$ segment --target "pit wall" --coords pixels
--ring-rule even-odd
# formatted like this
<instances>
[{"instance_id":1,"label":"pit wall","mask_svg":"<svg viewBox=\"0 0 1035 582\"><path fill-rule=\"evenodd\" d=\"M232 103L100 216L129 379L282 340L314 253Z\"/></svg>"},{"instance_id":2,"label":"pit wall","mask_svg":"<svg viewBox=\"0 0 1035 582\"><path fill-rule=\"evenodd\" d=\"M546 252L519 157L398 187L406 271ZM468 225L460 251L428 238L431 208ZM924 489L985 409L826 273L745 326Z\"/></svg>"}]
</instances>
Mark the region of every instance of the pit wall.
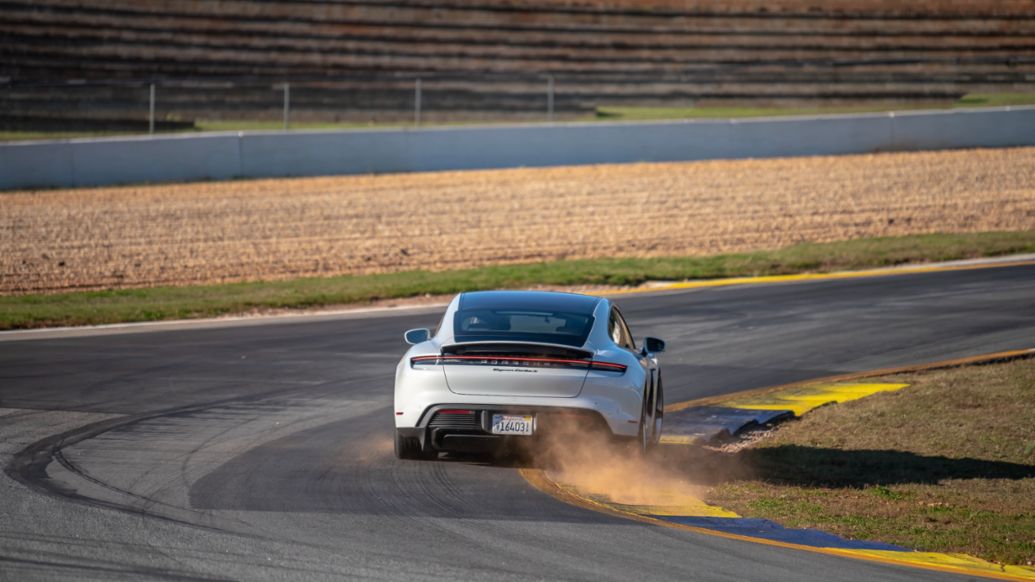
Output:
<instances>
[{"instance_id":1,"label":"pit wall","mask_svg":"<svg viewBox=\"0 0 1035 582\"><path fill-rule=\"evenodd\" d=\"M1003 108L732 120L704 120L646 123L575 123L540 125L351 131L257 132L25 142L0 144L0 189L91 186L245 178L261 178L641 162L655 162L851 154L881 152L1035 145L1035 107Z\"/></svg>"}]
</instances>

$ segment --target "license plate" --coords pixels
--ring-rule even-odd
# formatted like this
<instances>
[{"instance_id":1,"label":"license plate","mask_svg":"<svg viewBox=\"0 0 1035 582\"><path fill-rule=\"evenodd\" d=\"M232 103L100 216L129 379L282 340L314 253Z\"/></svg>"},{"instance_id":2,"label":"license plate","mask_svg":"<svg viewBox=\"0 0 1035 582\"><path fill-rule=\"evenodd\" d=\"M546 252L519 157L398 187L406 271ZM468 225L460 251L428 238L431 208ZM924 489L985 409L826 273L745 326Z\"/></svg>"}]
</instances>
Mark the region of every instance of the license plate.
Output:
<instances>
[{"instance_id":1,"label":"license plate","mask_svg":"<svg viewBox=\"0 0 1035 582\"><path fill-rule=\"evenodd\" d=\"M492 425L491 430L492 434L505 435L533 435L534 416L530 415L518 415L494 414L492 420Z\"/></svg>"}]
</instances>

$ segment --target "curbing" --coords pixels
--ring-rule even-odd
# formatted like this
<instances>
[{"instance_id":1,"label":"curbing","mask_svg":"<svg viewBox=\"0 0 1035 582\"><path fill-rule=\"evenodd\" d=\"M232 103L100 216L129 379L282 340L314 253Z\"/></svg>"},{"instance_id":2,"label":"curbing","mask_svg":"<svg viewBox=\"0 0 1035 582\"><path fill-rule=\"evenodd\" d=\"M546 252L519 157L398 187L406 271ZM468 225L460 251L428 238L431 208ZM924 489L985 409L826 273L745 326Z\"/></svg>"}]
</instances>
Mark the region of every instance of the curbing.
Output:
<instances>
[{"instance_id":1,"label":"curbing","mask_svg":"<svg viewBox=\"0 0 1035 582\"><path fill-rule=\"evenodd\" d=\"M697 399L671 404L665 407L666 412L675 412L692 407L719 404L735 397L739 399L821 383L829 383L846 382L888 375L952 368L985 363L1002 362L1031 357L1035 357L1035 347L952 359L924 364L883 368L866 371L835 375L775 386L749 390L731 394Z\"/></svg>"},{"instance_id":2,"label":"curbing","mask_svg":"<svg viewBox=\"0 0 1035 582\"><path fill-rule=\"evenodd\" d=\"M893 267L824 273L803 273L797 274L698 280L664 283L624 290L611 291L600 295L618 295L650 292L673 291L736 285L802 282L902 275L922 274L929 273L1031 265L1033 261L1029 254L1015 260L998 260L992 259L982 262L951 262L946 264Z\"/></svg>"},{"instance_id":3,"label":"curbing","mask_svg":"<svg viewBox=\"0 0 1035 582\"><path fill-rule=\"evenodd\" d=\"M523 468L520 473L534 488L572 505L638 521L711 536L881 563L988 578L1032 582L1035 578L1035 567L1000 565L967 555L931 552L918 552L878 542L847 540L820 531L788 529L768 520L745 518L722 508L708 505L701 501L683 502L676 508L622 505L553 481L544 470ZM903 389L904 384L842 384L849 381L891 374L924 371L1030 358L1035 357L1035 347L948 360L925 364L873 370L677 403L666 407L668 413L693 415L696 410L716 411L728 403L733 420L721 428L732 434L758 421L750 413L769 409L783 419L829 403L858 399L878 392ZM709 440L702 435L673 441L681 443Z\"/></svg>"},{"instance_id":4,"label":"curbing","mask_svg":"<svg viewBox=\"0 0 1035 582\"><path fill-rule=\"evenodd\" d=\"M698 442L707 442L723 436L732 436L747 428L798 417L816 408L829 404L846 402L866 397L881 392L894 391L905 388L908 384L866 383L812 383L790 386L754 394L748 393L723 399L711 406L689 406L678 408L667 408L666 428L672 425L673 433L661 436L661 444L692 444Z\"/></svg>"}]
</instances>

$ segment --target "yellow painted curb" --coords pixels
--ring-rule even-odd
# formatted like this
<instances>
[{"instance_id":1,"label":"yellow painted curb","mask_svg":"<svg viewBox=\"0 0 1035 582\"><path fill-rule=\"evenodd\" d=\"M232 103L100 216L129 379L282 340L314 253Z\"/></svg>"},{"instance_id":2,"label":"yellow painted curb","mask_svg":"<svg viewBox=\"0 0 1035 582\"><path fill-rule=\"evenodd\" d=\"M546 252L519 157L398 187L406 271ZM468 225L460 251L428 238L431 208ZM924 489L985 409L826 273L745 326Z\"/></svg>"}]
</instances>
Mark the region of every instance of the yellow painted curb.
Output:
<instances>
[{"instance_id":1,"label":"yellow painted curb","mask_svg":"<svg viewBox=\"0 0 1035 582\"><path fill-rule=\"evenodd\" d=\"M699 437L682 435L665 435L663 434L659 441L659 444L666 445L691 445L698 444L701 440Z\"/></svg>"},{"instance_id":2,"label":"yellow painted curb","mask_svg":"<svg viewBox=\"0 0 1035 582\"><path fill-rule=\"evenodd\" d=\"M897 391L908 386L908 384L894 383L855 383L851 384L820 384L788 388L783 391L772 392L724 401L723 407L757 410L792 410L798 417L816 408L829 404L846 402L863 398L881 392Z\"/></svg>"},{"instance_id":3,"label":"yellow painted curb","mask_svg":"<svg viewBox=\"0 0 1035 582\"><path fill-rule=\"evenodd\" d=\"M680 490L659 491L657 496L652 496L657 503L649 504L631 504L612 501L604 495L586 491L573 485L559 483L543 472L543 477L553 484L555 488L568 491L570 497L590 500L599 506L604 506L612 508L624 514L651 515L656 516L681 516L737 518L742 516L734 512L714 505L710 505L693 495Z\"/></svg>"},{"instance_id":4,"label":"yellow painted curb","mask_svg":"<svg viewBox=\"0 0 1035 582\"><path fill-rule=\"evenodd\" d=\"M738 285L783 283L792 282L830 280L903 275L999 268L1030 265L1034 262L1030 260L993 263L980 263L957 265L901 267L892 267L850 271L840 271L828 273L813 273L744 277L682 281L662 284L651 284L629 289L625 289L602 292L587 292L586 294L596 296L607 296L705 288Z\"/></svg>"},{"instance_id":5,"label":"yellow painted curb","mask_svg":"<svg viewBox=\"0 0 1035 582\"><path fill-rule=\"evenodd\" d=\"M717 537L886 564L996 579L1028 582L1035 581L1035 567L1001 565L963 554L817 547L736 534L672 522L652 516L740 517L735 513L716 506L711 506L698 499L681 499L677 505L622 505L554 482L540 469L523 468L518 473L534 488L567 503L595 511L646 523ZM1035 356L1035 348L993 353L914 366L904 366L836 376L732 394L677 403L666 407L666 411L682 410L693 406L720 405L740 408L793 410L799 415L827 403L854 400L880 392L900 390L908 384L866 383L858 384L835 384L843 381L900 373L907 373L1031 357ZM691 443L697 440L690 437L663 439L663 444Z\"/></svg>"},{"instance_id":6,"label":"yellow painted curb","mask_svg":"<svg viewBox=\"0 0 1035 582\"><path fill-rule=\"evenodd\" d=\"M922 552L842 549L811 546L748 536L671 522L626 510L619 506L584 497L553 482L541 470L524 468L518 472L528 483L538 490L566 503L586 509L645 523L715 537L770 546L899 566L1019 582L1030 582L1035 579L1035 569L1021 566L1002 566L960 554L942 554Z\"/></svg>"},{"instance_id":7,"label":"yellow painted curb","mask_svg":"<svg viewBox=\"0 0 1035 582\"><path fill-rule=\"evenodd\" d=\"M1026 349L1013 350L947 360L926 364L884 368L867 371L834 375L780 385L748 390L732 394L714 396L673 403L665 406L666 412L673 412L696 406L722 405L734 399L761 397L768 394L783 392L791 389L829 383L849 382L874 377L959 367L975 364L1024 358L1035 357L1035 347Z\"/></svg>"},{"instance_id":8,"label":"yellow painted curb","mask_svg":"<svg viewBox=\"0 0 1035 582\"><path fill-rule=\"evenodd\" d=\"M908 562L961 570L969 574L981 572L999 575L1012 576L1020 580L1035 580L1035 567L1004 565L996 564L964 554L950 553L916 552L908 552L902 557L903 552L898 552L883 550L857 550L858 552L884 559L890 558L900 560L904 559Z\"/></svg>"}]
</instances>

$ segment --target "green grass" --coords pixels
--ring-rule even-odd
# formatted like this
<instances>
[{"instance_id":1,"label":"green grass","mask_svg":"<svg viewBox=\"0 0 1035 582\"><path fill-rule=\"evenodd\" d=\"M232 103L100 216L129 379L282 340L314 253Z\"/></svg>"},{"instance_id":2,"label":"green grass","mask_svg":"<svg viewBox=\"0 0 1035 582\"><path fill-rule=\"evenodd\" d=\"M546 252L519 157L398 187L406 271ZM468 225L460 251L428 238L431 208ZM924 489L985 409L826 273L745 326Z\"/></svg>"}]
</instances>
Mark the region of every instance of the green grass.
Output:
<instances>
[{"instance_id":1,"label":"green grass","mask_svg":"<svg viewBox=\"0 0 1035 582\"><path fill-rule=\"evenodd\" d=\"M678 280L816 272L895 265L910 262L936 261L1029 252L1035 252L1035 231L968 234L943 234L867 239L821 244L802 244L777 250L701 257L616 258L495 266L440 272L413 271L384 274L181 287L163 287L0 297L0 329L26 328L63 325L80 325L214 316L273 308L299 309L368 302L374 300L457 293L468 290L502 288L523 288L540 285L635 285L651 280Z\"/></svg>"},{"instance_id":2,"label":"green grass","mask_svg":"<svg viewBox=\"0 0 1035 582\"><path fill-rule=\"evenodd\" d=\"M177 134L196 132L254 131L278 131L283 129L282 121L244 120L196 120L195 128L171 132L159 132L160 135ZM18 141L109 137L131 135L141 135L144 131L86 131L82 132L66 131L0 131L0 141ZM390 124L379 124L352 122L295 122L290 125L290 130L339 130L373 128L384 129L407 127L413 125L400 123Z\"/></svg>"},{"instance_id":3,"label":"green grass","mask_svg":"<svg viewBox=\"0 0 1035 582\"><path fill-rule=\"evenodd\" d=\"M707 500L747 516L770 519L794 528L815 528L855 539L877 540L926 551L961 552L1004 564L1035 565L1035 449L1029 446L1035 438L1035 358L1009 362L873 379L911 384L904 390L812 411L801 420L782 426L772 438L760 441L725 462L740 468L736 475L710 492Z\"/></svg>"},{"instance_id":4,"label":"green grass","mask_svg":"<svg viewBox=\"0 0 1035 582\"><path fill-rule=\"evenodd\" d=\"M279 120L268 121L254 120L198 120L194 123L198 131L278 131L283 129L283 122ZM377 128L411 127L412 123L408 124L399 122L391 123L332 122L292 122L288 128L292 130L331 130Z\"/></svg>"},{"instance_id":5,"label":"green grass","mask_svg":"<svg viewBox=\"0 0 1035 582\"><path fill-rule=\"evenodd\" d=\"M710 106L677 108L669 107L600 107L597 111L596 120L638 121L675 119L717 119L853 113L864 113L911 110L1028 105L1035 105L1035 93L1005 93L1003 94L969 94L954 103L941 102L888 104L855 104L820 106L788 107L750 107Z\"/></svg>"},{"instance_id":6,"label":"green grass","mask_svg":"<svg viewBox=\"0 0 1035 582\"><path fill-rule=\"evenodd\" d=\"M599 107L594 115L579 117L577 121L638 121L688 119L716 119L897 111L924 109L942 109L972 107L992 107L1014 105L1035 105L1035 93L1003 93L999 94L968 94L956 102L851 104L822 106L783 106L761 107L727 106L680 107ZM281 120L208 120L200 119L195 122L195 129L182 132L240 131L274 131L283 129ZM0 141L9 141L113 136L120 135L139 135L141 132L117 131L110 132L36 131L0 131ZM291 130L328 130L409 128L413 123L402 121L380 122L291 122ZM491 119L470 121L424 122L425 127L492 123ZM512 121L499 120L503 123L514 123Z\"/></svg>"},{"instance_id":7,"label":"green grass","mask_svg":"<svg viewBox=\"0 0 1035 582\"><path fill-rule=\"evenodd\" d=\"M604 121L638 121L680 119L718 119L832 114L847 113L862 113L927 109L944 109L952 107L952 104L940 103L928 103L926 104L869 105L818 106L814 107L749 107L711 106L676 108L644 107L601 107L597 109L596 119Z\"/></svg>"},{"instance_id":8,"label":"green grass","mask_svg":"<svg viewBox=\"0 0 1035 582\"><path fill-rule=\"evenodd\" d=\"M966 107L990 107L1013 106L1031 105L1035 104L1035 93L1008 93L980 94L976 93L966 95L957 102L954 106L959 108Z\"/></svg>"},{"instance_id":9,"label":"green grass","mask_svg":"<svg viewBox=\"0 0 1035 582\"><path fill-rule=\"evenodd\" d=\"M159 131L158 135L193 133L241 131L283 131L283 122L279 120L259 120L249 119L213 120L199 119L194 122L194 128L171 131ZM44 131L0 131L0 141L16 141L105 137L132 135L142 135L141 131L86 131L82 132ZM408 129L415 127L413 122L401 121L377 122L293 122L288 126L291 131L321 130ZM445 127L471 125L521 123L513 120L459 120L455 121L435 121L422 123L421 127Z\"/></svg>"},{"instance_id":10,"label":"green grass","mask_svg":"<svg viewBox=\"0 0 1035 582\"><path fill-rule=\"evenodd\" d=\"M0 131L0 141L16 141L49 140L107 137L123 135L139 135L139 132L114 131L108 132L99 131L89 132L59 131Z\"/></svg>"}]
</instances>

